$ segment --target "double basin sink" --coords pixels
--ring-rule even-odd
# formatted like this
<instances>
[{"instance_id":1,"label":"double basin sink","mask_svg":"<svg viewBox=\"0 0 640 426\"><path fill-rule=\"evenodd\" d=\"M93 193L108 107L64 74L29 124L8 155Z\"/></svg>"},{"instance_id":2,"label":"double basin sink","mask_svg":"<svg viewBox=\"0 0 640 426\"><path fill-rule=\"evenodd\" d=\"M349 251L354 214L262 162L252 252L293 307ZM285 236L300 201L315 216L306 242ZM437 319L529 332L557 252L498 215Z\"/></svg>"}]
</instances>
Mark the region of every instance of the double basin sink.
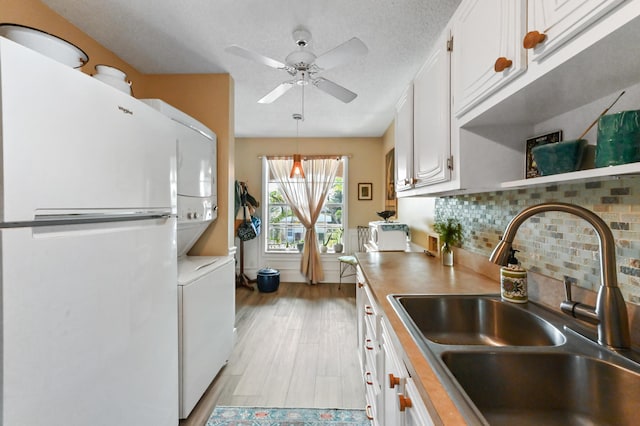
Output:
<instances>
[{"instance_id":1,"label":"double basin sink","mask_svg":"<svg viewBox=\"0 0 640 426\"><path fill-rule=\"evenodd\" d=\"M432 295L390 295L389 299L394 308L432 366L468 424L513 425L625 425L638 424L640 397L640 355L632 351L616 352L599 345L582 334L589 334L589 330L573 331L581 326L571 318L531 302L520 305L501 301L500 296Z\"/></svg>"}]
</instances>

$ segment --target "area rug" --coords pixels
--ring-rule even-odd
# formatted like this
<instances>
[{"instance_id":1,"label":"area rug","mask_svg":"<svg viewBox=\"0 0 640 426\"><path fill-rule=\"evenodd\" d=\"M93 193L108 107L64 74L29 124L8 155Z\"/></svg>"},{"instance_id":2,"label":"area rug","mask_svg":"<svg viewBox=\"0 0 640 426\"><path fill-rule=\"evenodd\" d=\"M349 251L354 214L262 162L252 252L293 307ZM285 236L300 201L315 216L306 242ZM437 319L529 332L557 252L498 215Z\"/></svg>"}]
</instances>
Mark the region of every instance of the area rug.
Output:
<instances>
[{"instance_id":1,"label":"area rug","mask_svg":"<svg viewBox=\"0 0 640 426\"><path fill-rule=\"evenodd\" d=\"M369 426L370 422L368 421L364 410L338 409L279 408L232 407L219 406L215 408L205 426L332 426Z\"/></svg>"}]
</instances>

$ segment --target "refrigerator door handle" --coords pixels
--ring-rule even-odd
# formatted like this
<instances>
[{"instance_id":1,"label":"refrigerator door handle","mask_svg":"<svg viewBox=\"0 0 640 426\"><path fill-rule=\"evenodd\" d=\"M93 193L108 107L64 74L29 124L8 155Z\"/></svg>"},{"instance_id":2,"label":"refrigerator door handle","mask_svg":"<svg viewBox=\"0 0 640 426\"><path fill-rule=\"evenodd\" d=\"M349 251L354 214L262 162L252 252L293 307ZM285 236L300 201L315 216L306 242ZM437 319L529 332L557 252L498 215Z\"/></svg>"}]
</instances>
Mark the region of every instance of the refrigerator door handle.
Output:
<instances>
[{"instance_id":1,"label":"refrigerator door handle","mask_svg":"<svg viewBox=\"0 0 640 426\"><path fill-rule=\"evenodd\" d=\"M38 228L42 227L55 226L73 225L125 222L158 219L166 219L175 218L176 214L166 213L138 214L125 214L105 215L85 214L57 215L37 216L33 222L0 222L0 229L30 227Z\"/></svg>"}]
</instances>

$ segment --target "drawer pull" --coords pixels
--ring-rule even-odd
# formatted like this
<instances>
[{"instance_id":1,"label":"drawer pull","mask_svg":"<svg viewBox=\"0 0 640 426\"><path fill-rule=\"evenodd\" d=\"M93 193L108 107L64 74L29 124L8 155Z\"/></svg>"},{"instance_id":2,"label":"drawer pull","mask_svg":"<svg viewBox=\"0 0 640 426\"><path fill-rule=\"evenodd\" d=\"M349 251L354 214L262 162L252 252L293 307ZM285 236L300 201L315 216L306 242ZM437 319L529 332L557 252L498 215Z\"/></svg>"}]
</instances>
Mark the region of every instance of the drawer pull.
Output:
<instances>
[{"instance_id":1,"label":"drawer pull","mask_svg":"<svg viewBox=\"0 0 640 426\"><path fill-rule=\"evenodd\" d=\"M371 372L367 371L365 374L365 383L368 385L373 385L373 381L371 377L372 376Z\"/></svg>"},{"instance_id":2,"label":"drawer pull","mask_svg":"<svg viewBox=\"0 0 640 426\"><path fill-rule=\"evenodd\" d=\"M368 420L374 420L374 417L372 413L372 406L369 404L367 404L365 409L365 413Z\"/></svg>"},{"instance_id":3,"label":"drawer pull","mask_svg":"<svg viewBox=\"0 0 640 426\"><path fill-rule=\"evenodd\" d=\"M395 376L391 373L389 375L389 386L392 390L395 386L399 386L400 384L400 378Z\"/></svg>"},{"instance_id":4,"label":"drawer pull","mask_svg":"<svg viewBox=\"0 0 640 426\"><path fill-rule=\"evenodd\" d=\"M374 315L373 311L371 306L367 305L364 308L365 314L368 315Z\"/></svg>"},{"instance_id":5,"label":"drawer pull","mask_svg":"<svg viewBox=\"0 0 640 426\"><path fill-rule=\"evenodd\" d=\"M357 284L358 288L363 288L364 286L365 285L361 282L358 282Z\"/></svg>"},{"instance_id":6,"label":"drawer pull","mask_svg":"<svg viewBox=\"0 0 640 426\"><path fill-rule=\"evenodd\" d=\"M406 408L408 408L412 407L412 402L410 398L403 395L404 394L398 394L400 409L401 412L404 412Z\"/></svg>"},{"instance_id":7,"label":"drawer pull","mask_svg":"<svg viewBox=\"0 0 640 426\"><path fill-rule=\"evenodd\" d=\"M365 348L368 350L373 350L374 348L374 346L372 344L372 340L370 339L366 339L365 342Z\"/></svg>"},{"instance_id":8,"label":"drawer pull","mask_svg":"<svg viewBox=\"0 0 640 426\"><path fill-rule=\"evenodd\" d=\"M537 31L531 31L526 34L523 40L523 47L526 49L531 49L535 48L538 44L542 43L546 39L546 35L541 33Z\"/></svg>"},{"instance_id":9,"label":"drawer pull","mask_svg":"<svg viewBox=\"0 0 640 426\"><path fill-rule=\"evenodd\" d=\"M494 65L494 70L497 72L501 72L508 68L512 66L512 61L504 57L499 57L496 61Z\"/></svg>"}]
</instances>

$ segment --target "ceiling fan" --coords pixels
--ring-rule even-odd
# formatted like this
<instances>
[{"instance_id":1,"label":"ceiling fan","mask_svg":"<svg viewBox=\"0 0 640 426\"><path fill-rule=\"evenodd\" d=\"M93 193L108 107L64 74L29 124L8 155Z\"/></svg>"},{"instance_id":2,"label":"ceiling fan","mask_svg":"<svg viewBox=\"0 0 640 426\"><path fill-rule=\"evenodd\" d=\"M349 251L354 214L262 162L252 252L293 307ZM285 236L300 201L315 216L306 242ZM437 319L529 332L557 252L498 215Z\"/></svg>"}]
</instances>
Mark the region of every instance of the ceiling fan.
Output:
<instances>
[{"instance_id":1,"label":"ceiling fan","mask_svg":"<svg viewBox=\"0 0 640 426\"><path fill-rule=\"evenodd\" d=\"M287 56L284 63L235 45L228 46L225 50L229 53L252 60L270 67L284 70L294 78L283 82L265 96L258 101L258 103L272 103L295 85L303 86L310 84L347 104L356 98L357 94L336 83L322 77L316 76L321 72L345 63L354 58L368 53L368 48L361 40L355 37L319 56L310 51L308 47L311 41L311 33L303 28L297 28L292 35L299 49L292 52Z\"/></svg>"}]
</instances>

